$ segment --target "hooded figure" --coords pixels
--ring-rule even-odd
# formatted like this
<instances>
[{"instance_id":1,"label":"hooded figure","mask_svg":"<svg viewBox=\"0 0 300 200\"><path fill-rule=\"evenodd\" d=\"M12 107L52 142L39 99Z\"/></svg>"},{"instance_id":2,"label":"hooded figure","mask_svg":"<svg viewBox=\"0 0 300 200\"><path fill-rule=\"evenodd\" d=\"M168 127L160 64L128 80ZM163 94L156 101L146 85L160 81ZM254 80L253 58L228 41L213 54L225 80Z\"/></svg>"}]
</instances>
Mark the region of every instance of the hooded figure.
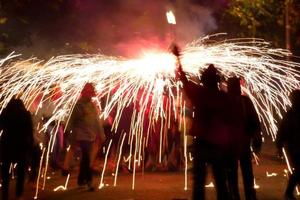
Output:
<instances>
[{"instance_id":1,"label":"hooded figure","mask_svg":"<svg viewBox=\"0 0 300 200\"><path fill-rule=\"evenodd\" d=\"M30 112L26 110L26 109L22 101L23 100L12 98L0 115L0 127L3 131L0 142L0 156L2 163L2 176L3 181L2 186L2 200L8 200L9 182L9 169L11 163L17 163L17 171L16 194L17 198L21 198L23 192L25 176L26 167L28 163L30 153L33 147L33 127Z\"/></svg>"}]
</instances>

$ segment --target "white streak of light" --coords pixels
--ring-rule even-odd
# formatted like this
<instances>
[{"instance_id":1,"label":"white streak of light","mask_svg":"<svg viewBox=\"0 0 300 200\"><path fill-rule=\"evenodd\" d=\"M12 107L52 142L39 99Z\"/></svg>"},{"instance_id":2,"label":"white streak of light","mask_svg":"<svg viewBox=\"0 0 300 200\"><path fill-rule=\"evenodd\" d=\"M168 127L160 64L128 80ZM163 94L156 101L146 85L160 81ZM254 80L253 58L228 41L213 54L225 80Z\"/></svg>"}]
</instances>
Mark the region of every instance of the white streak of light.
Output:
<instances>
[{"instance_id":1,"label":"white streak of light","mask_svg":"<svg viewBox=\"0 0 300 200\"><path fill-rule=\"evenodd\" d=\"M67 186L69 181L70 175L69 173L66 179L64 187L63 185L61 185L57 187L53 190L55 192L61 190L67 190Z\"/></svg>"},{"instance_id":2,"label":"white streak of light","mask_svg":"<svg viewBox=\"0 0 300 200\"><path fill-rule=\"evenodd\" d=\"M100 183L98 188L101 189L103 186L104 188L104 185L103 180L106 167L108 156L112 142L112 138L109 143L109 145L106 152L105 159L102 171Z\"/></svg>"},{"instance_id":3,"label":"white streak of light","mask_svg":"<svg viewBox=\"0 0 300 200\"><path fill-rule=\"evenodd\" d=\"M126 134L126 132L125 132L121 142L119 153L119 154L117 162L117 166L115 170L114 182L114 186L116 186L117 181L117 177L118 173L119 165L121 159L122 151L123 146Z\"/></svg>"},{"instance_id":4,"label":"white streak of light","mask_svg":"<svg viewBox=\"0 0 300 200\"><path fill-rule=\"evenodd\" d=\"M292 173L293 175L293 171L291 167L289 162L288 157L284 148L282 148L283 153L288 167L288 169L291 175ZM300 195L299 189L297 185L296 188L297 195Z\"/></svg>"},{"instance_id":5,"label":"white streak of light","mask_svg":"<svg viewBox=\"0 0 300 200\"><path fill-rule=\"evenodd\" d=\"M256 184L256 179L254 177L254 189L259 189L260 187L260 186Z\"/></svg>"},{"instance_id":6,"label":"white streak of light","mask_svg":"<svg viewBox=\"0 0 300 200\"><path fill-rule=\"evenodd\" d=\"M256 152L252 152L254 159L256 163L256 165L259 165L259 157L254 153Z\"/></svg>"},{"instance_id":7,"label":"white streak of light","mask_svg":"<svg viewBox=\"0 0 300 200\"><path fill-rule=\"evenodd\" d=\"M193 161L194 157L193 159L192 154L193 153L189 152L189 160L192 161Z\"/></svg>"},{"instance_id":8,"label":"white streak of light","mask_svg":"<svg viewBox=\"0 0 300 200\"><path fill-rule=\"evenodd\" d=\"M39 185L41 173L43 160L45 152L45 148L43 148L42 154L40 160L39 171L36 184L36 190L35 194L34 199L37 199L38 197Z\"/></svg>"}]
</instances>

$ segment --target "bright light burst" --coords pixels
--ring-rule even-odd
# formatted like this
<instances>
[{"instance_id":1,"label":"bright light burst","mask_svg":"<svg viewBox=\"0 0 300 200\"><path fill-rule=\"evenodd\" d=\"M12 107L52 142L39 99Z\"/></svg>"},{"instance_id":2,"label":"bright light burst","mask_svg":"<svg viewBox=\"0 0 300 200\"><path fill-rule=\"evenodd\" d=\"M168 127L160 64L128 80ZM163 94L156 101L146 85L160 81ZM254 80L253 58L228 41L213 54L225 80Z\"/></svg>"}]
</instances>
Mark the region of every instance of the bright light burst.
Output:
<instances>
[{"instance_id":1,"label":"bright light burst","mask_svg":"<svg viewBox=\"0 0 300 200\"><path fill-rule=\"evenodd\" d=\"M25 102L26 106L30 108L38 102L35 110L37 114L42 108L43 102L52 97L56 107L51 118L46 122L42 129L45 130L51 122L66 123L85 83L94 82L98 91L96 101L102 112L101 117L106 118L114 112L113 130L116 131L124 109L132 105L132 115L127 117L131 126L128 134L130 147L130 156L134 170L143 158L143 150L153 129L158 125L160 134L164 135L164 128L169 125L176 115L180 121L181 127L185 127L182 119L186 104L182 94L181 83L175 79L176 58L168 52L148 52L136 59L127 59L107 56L99 54L95 55L66 55L55 57L45 62L34 58L27 60L16 60L16 55L12 54L0 61L1 68L0 81L0 110L2 110L14 95L19 95ZM266 133L275 138L277 130L277 117L282 117L282 113L290 103L288 96L291 91L299 88L300 64L285 60L289 54L286 50L270 48L267 42L257 39L237 39L218 41L212 41L210 37L206 37L187 45L182 51L181 60L184 70L190 78L199 80L199 76L209 63L213 63L226 78L234 74L243 77L245 82L243 92L249 95L259 113L259 117L265 128ZM160 154L164 145L162 136L160 136ZM52 139L49 146L54 144Z\"/></svg>"},{"instance_id":2,"label":"bright light burst","mask_svg":"<svg viewBox=\"0 0 300 200\"><path fill-rule=\"evenodd\" d=\"M171 10L167 12L166 11L166 15L168 23L171 24L175 25L176 23L176 19L172 11Z\"/></svg>"}]
</instances>

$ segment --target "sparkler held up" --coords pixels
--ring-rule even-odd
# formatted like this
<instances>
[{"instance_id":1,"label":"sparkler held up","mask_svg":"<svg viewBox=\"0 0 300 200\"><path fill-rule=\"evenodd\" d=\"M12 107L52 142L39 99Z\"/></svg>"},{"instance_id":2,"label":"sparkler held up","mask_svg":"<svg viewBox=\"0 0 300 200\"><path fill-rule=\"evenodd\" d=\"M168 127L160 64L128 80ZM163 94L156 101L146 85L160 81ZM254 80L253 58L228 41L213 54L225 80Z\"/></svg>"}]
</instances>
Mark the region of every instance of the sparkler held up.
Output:
<instances>
[{"instance_id":1,"label":"sparkler held up","mask_svg":"<svg viewBox=\"0 0 300 200\"><path fill-rule=\"evenodd\" d=\"M170 39L173 41L177 40L176 39L175 27L176 23L176 19L174 13L170 10L166 12L167 21L169 25L170 29Z\"/></svg>"},{"instance_id":2,"label":"sparkler held up","mask_svg":"<svg viewBox=\"0 0 300 200\"><path fill-rule=\"evenodd\" d=\"M177 77L178 79L179 77L183 72L182 66L180 58L181 54L179 47L176 43L172 43L169 48L170 52L176 57L177 65L175 71L175 73Z\"/></svg>"}]
</instances>

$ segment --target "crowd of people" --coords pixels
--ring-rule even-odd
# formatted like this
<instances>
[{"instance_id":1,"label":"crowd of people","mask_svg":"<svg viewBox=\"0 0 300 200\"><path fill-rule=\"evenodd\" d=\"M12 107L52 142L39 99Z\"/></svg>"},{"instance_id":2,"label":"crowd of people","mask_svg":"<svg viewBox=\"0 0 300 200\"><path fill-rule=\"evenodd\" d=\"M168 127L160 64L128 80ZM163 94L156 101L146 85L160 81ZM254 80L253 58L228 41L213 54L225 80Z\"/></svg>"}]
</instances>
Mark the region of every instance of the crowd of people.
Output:
<instances>
[{"instance_id":1,"label":"crowd of people","mask_svg":"<svg viewBox=\"0 0 300 200\"><path fill-rule=\"evenodd\" d=\"M218 200L240 200L238 184L238 165L240 165L244 187L244 195L246 200L255 200L257 199L254 187L254 180L251 151L257 154L261 151L262 139L260 123L258 115L250 98L242 94L241 90L240 79L235 76L228 78L226 92L220 89L221 75L214 65L210 64L203 72L201 76L201 84L196 84L192 81L188 80L180 62L180 52L177 46L173 45L172 52L177 58L178 66L176 71L178 79L182 81L184 91L191 101L195 109L194 121L191 133L195 138L194 143L193 186L193 200L205 199L205 182L207 165L211 165L212 171L215 181L215 186ZM294 90L291 95L292 108L285 115L280 125L276 144L280 152L285 144L287 146L288 156L290 158L292 166L291 173L286 191L284 196L286 200L295 199L294 192L296 185L300 183L299 170L300 123L299 125L300 113L300 90Z\"/></svg>"},{"instance_id":2,"label":"crowd of people","mask_svg":"<svg viewBox=\"0 0 300 200\"><path fill-rule=\"evenodd\" d=\"M43 150L48 148L47 145L52 145L50 156L50 167L54 170L61 169L63 175L69 175L74 158L80 157L79 172L77 180L78 186L84 186L90 191L94 191L93 182L93 164L99 157L103 159L102 147L107 147L110 140L114 140L109 157L111 163L115 163L118 151L118 145L124 132L130 133L130 125L128 120L121 119L116 133L112 133L113 114L104 121L99 118L100 112L92 99L97 94L92 83L87 83L83 88L80 96L75 105L66 127L62 124L49 123L45 134L41 137L40 124L48 121L55 108L53 99L56 95L49 95L47 106L43 107L42 112L35 112L40 102L33 108L26 109L22 100L16 96L12 98L0 115L0 127L2 131L0 145L2 200L9 199L9 187L11 167L12 162L16 168L16 198L22 198L26 173L30 167L29 182L36 183ZM178 58L177 77L183 84L183 91L194 109L193 121L189 133L193 138L193 200L205 199L205 185L208 165L211 166L218 200L237 200L241 199L238 186L238 169L240 165L244 187L244 195L246 200L253 200L257 199L254 187L254 178L252 164L252 152L259 154L262 143L261 127L258 115L250 98L242 93L239 77L232 76L226 80L226 91L220 90L221 74L211 63L201 75L201 84L196 84L188 79L180 63L178 47L174 46L172 53ZM300 165L299 161L300 155L300 127L299 123L300 115L300 89L291 93L292 106L285 115L279 128L276 144L280 152L285 145L293 167L285 195L285 199L296 199L293 194L295 187L300 182ZM154 128L147 145L145 154L144 169L150 171L160 170L169 171L176 171L182 169L182 135L178 120L173 120L169 127L165 127L165 145L162 162L158 162L158 153L159 134L162 128ZM127 118L126 112L132 113L133 108L124 108L123 115ZM145 126L149 126L145 116ZM130 167L124 167L130 172ZM49 139L55 136L55 140Z\"/></svg>"}]
</instances>

